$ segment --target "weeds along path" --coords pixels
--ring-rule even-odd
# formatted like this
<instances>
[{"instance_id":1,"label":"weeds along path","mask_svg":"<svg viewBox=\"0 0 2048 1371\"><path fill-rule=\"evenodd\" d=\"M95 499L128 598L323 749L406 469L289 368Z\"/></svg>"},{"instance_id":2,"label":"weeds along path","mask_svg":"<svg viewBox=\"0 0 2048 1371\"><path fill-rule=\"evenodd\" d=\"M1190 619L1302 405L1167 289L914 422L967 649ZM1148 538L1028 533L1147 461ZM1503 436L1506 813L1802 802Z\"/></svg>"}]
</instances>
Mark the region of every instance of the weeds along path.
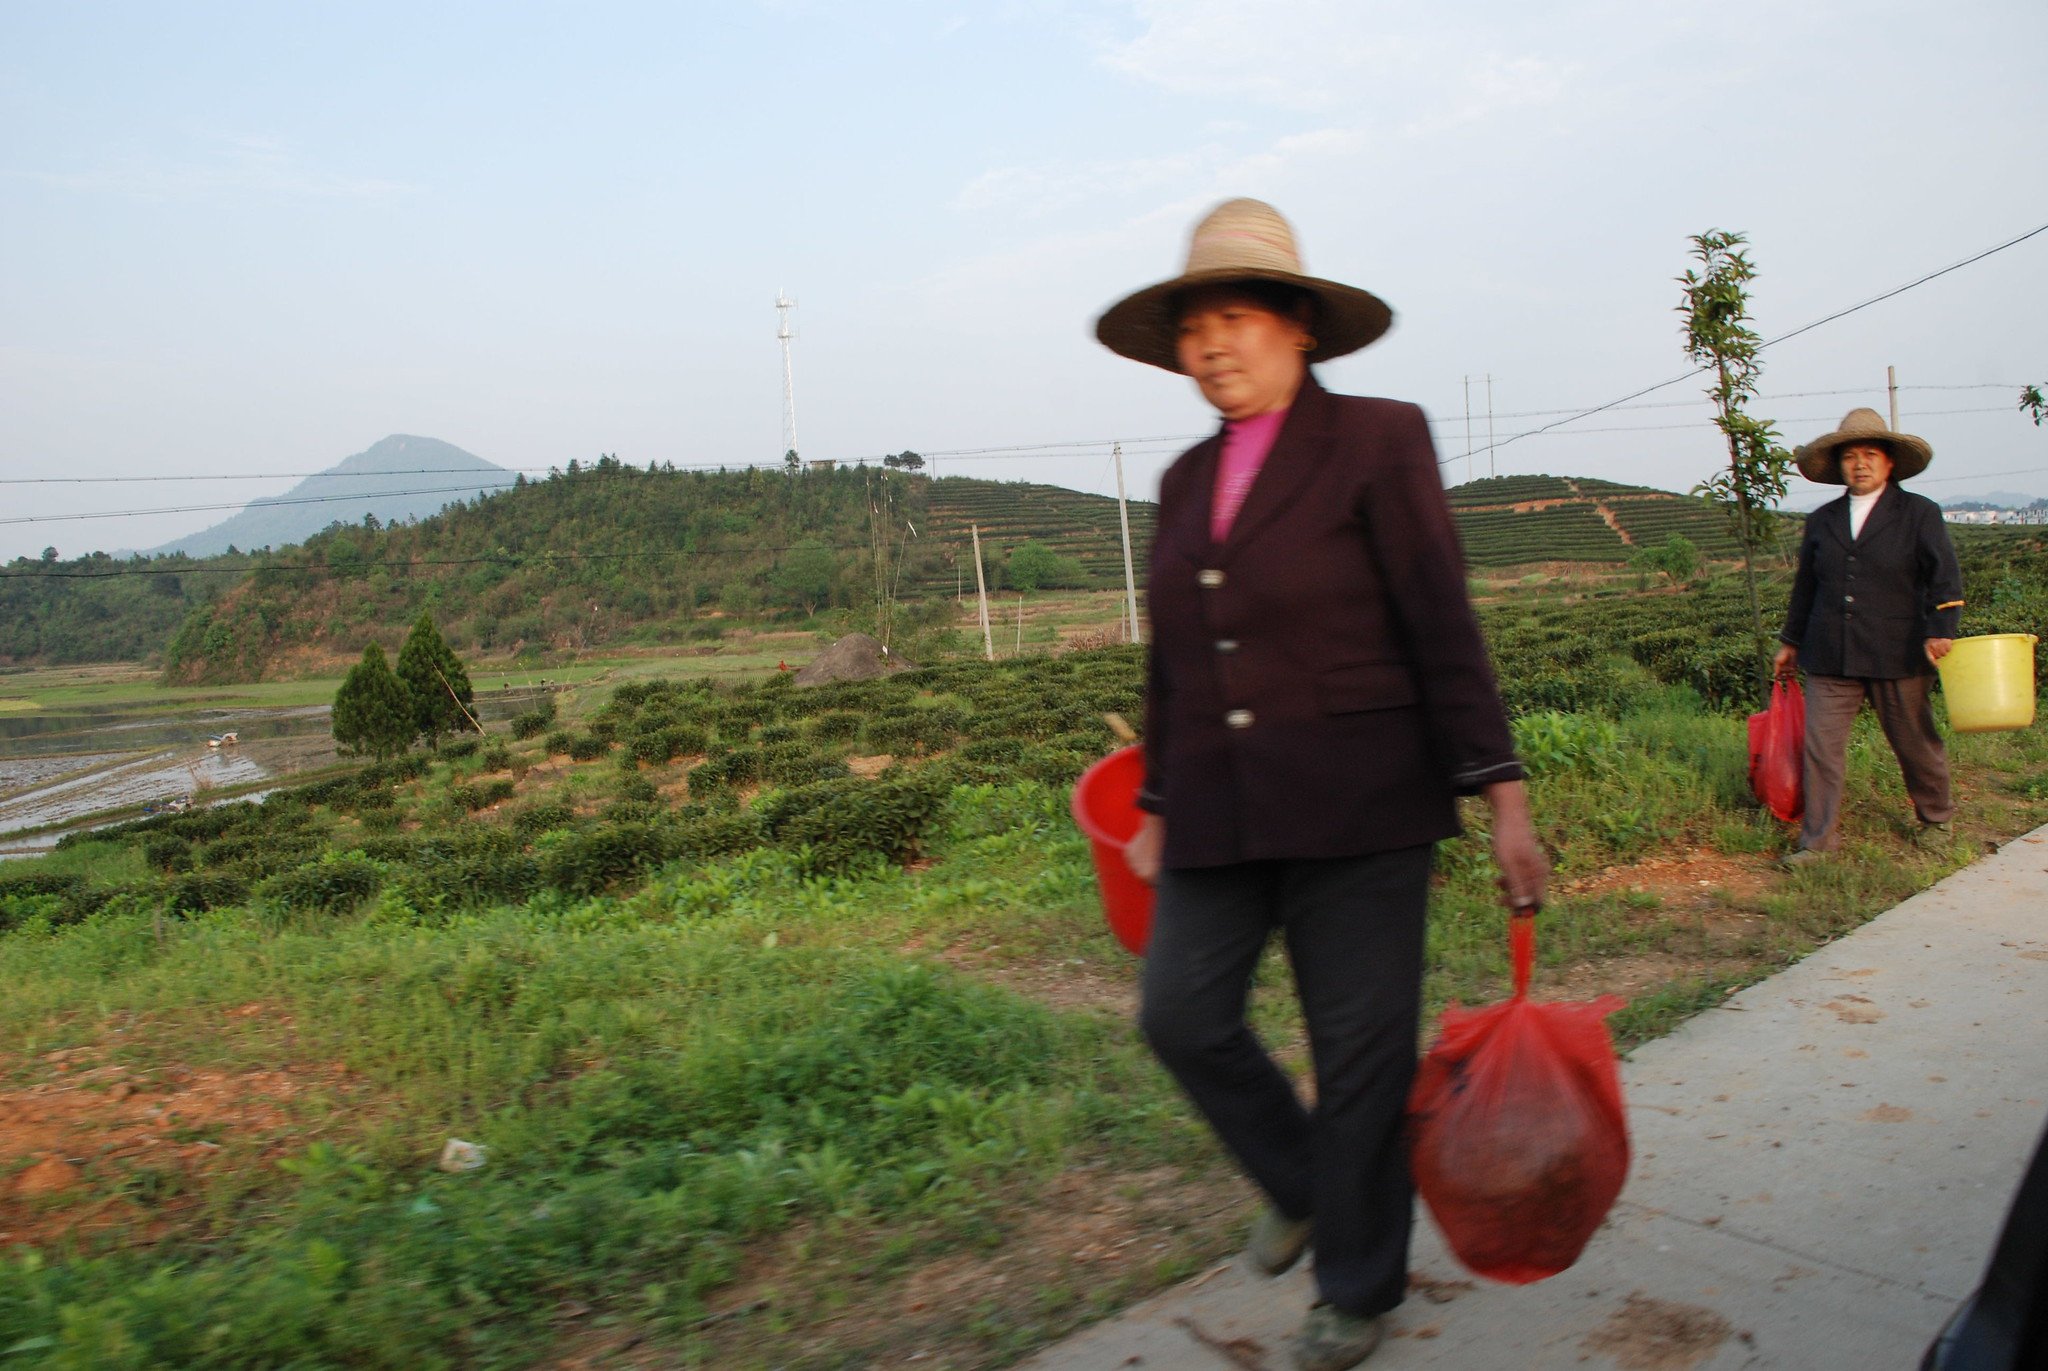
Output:
<instances>
[{"instance_id":1,"label":"weeds along path","mask_svg":"<svg viewBox=\"0 0 2048 1371\"><path fill-rule=\"evenodd\" d=\"M1136 1040L1129 1015L1135 966L1103 929L1085 848L1065 812L1071 778L1113 744L1103 712L1139 717L1139 654L1116 649L921 669L881 681L830 686L626 680L523 713L499 733L275 794L100 831L0 877L0 1348L48 1366L842 1366L913 1357L930 1367L998 1367L1084 1321L1196 1271L1233 1247L1250 1198ZM1785 877L1770 864L1784 837L1747 802L1739 714L1708 709L1687 672L1712 680L1712 658L1567 629L1547 603L1507 601L1495 628L1558 884L1541 943L1544 993L1625 992L1624 1037L1645 1038L1928 883L1969 855L1914 853L1896 832L1897 780L1870 737L1852 747L1852 862ZM1507 970L1483 833L1443 847L1431 925L1429 1003L1496 998ZM2048 745L2024 734L1957 741L1969 844L2048 820ZM1283 964L1263 968L1253 1004L1260 1030L1300 1060ZM448 1138L482 1146L481 1169L438 1169Z\"/></svg>"}]
</instances>

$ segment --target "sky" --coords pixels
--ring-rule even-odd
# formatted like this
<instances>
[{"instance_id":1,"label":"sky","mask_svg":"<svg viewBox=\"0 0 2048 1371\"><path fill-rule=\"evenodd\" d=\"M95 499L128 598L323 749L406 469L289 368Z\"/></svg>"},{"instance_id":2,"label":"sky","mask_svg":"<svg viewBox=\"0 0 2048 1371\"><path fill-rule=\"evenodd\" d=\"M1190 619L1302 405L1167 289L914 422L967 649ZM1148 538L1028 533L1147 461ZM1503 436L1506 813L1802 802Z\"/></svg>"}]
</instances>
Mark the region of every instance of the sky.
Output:
<instances>
[{"instance_id":1,"label":"sky","mask_svg":"<svg viewBox=\"0 0 2048 1371\"><path fill-rule=\"evenodd\" d=\"M1092 340L1093 317L1124 293L1178 274L1193 221L1234 194L1269 199L1295 223L1309 271L1374 290L1397 311L1386 339L1318 370L1332 390L1413 399L1431 413L1448 479L1548 471L1686 490L1724 459L1696 379L1543 434L1513 435L1684 374L1678 287L1694 233L1727 228L1749 236L1755 328L1771 339L2048 224L2038 3L1731 3L1316 0L739 0L710 4L42 4L0 1L0 557L147 547L221 519L223 511L56 518L234 502L272 493L395 432L437 437L503 466L539 470L609 453L636 464L773 463L784 448L776 296L793 296L797 444L806 459L935 453L937 472L1115 491L1111 442L1124 441L1129 492L1149 499L1168 460L1215 421L1187 379L1115 357ZM1932 441L1936 463L1915 487L1944 500L1996 490L2048 496L2048 436L2016 408L2020 385L2048 381L2048 232L1767 350L1755 413L1804 442L1860 404L1886 408L1886 367L1897 367L1901 426ZM1466 458L1466 377L1483 449L1490 374L1495 450ZM268 477L78 484L76 477ZM1822 493L1794 478L1794 506Z\"/></svg>"}]
</instances>

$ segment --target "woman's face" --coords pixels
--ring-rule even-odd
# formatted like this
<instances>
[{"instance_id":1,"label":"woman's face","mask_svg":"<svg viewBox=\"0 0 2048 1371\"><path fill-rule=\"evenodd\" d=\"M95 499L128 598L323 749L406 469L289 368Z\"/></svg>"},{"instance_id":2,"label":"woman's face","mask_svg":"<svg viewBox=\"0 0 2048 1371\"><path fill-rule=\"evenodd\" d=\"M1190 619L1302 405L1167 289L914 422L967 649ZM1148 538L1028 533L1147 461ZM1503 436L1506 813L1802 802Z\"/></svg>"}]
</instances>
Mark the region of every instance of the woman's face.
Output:
<instances>
[{"instance_id":1,"label":"woman's face","mask_svg":"<svg viewBox=\"0 0 2048 1371\"><path fill-rule=\"evenodd\" d=\"M1231 287L1213 287L1195 292L1182 303L1178 325L1178 358L1182 370L1194 379L1206 399L1227 419L1242 419L1290 406L1307 371L1303 344L1309 335L1302 320L1275 312L1248 294Z\"/></svg>"},{"instance_id":2,"label":"woman's face","mask_svg":"<svg viewBox=\"0 0 2048 1371\"><path fill-rule=\"evenodd\" d=\"M1893 462L1887 449L1880 445L1868 443L1852 443L1840 449L1839 457L1841 474L1850 493L1860 496L1868 495L1882 488L1889 478L1893 469Z\"/></svg>"}]
</instances>

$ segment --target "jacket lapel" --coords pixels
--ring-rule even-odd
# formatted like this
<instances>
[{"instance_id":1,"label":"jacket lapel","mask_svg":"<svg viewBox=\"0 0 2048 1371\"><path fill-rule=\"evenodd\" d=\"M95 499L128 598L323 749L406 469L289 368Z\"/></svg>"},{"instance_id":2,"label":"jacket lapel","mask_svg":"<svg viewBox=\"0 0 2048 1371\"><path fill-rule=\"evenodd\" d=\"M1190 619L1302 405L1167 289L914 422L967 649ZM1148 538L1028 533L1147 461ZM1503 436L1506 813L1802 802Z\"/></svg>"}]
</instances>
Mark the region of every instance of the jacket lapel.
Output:
<instances>
[{"instance_id":1,"label":"jacket lapel","mask_svg":"<svg viewBox=\"0 0 2048 1371\"><path fill-rule=\"evenodd\" d=\"M1820 526L1845 548L1854 545L1850 524L1850 506L1846 494L1822 507Z\"/></svg>"},{"instance_id":2,"label":"jacket lapel","mask_svg":"<svg viewBox=\"0 0 2048 1371\"><path fill-rule=\"evenodd\" d=\"M1314 476L1321 464L1328 437L1330 398L1311 375L1305 377L1273 446L1254 481L1220 549L1220 560L1226 561L1267 523L1286 511L1296 492ZM1205 522L1213 499L1215 461L1212 457L1207 469L1208 490L1203 501Z\"/></svg>"},{"instance_id":3,"label":"jacket lapel","mask_svg":"<svg viewBox=\"0 0 2048 1371\"><path fill-rule=\"evenodd\" d=\"M1898 517L1900 501L1895 486L1887 483L1865 522L1860 541L1869 540Z\"/></svg>"}]
</instances>

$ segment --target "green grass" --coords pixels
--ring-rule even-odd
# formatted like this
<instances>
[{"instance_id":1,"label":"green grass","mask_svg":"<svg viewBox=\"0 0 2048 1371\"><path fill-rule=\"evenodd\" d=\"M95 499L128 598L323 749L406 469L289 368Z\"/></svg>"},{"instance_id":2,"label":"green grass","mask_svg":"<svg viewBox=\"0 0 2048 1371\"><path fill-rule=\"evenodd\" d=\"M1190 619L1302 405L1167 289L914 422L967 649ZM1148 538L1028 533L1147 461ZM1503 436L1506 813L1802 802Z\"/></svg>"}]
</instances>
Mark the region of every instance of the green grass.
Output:
<instances>
[{"instance_id":1,"label":"green grass","mask_svg":"<svg viewBox=\"0 0 2048 1371\"><path fill-rule=\"evenodd\" d=\"M676 1365L826 1367L901 1355L902 1293L919 1270L1002 1260L1077 1176L1215 1178L1226 1165L1139 1044L1124 1012L1136 966L1108 938L1065 790L1079 766L1111 745L1102 711L1137 713L1136 652L946 665L881 682L798 693L781 679L659 684L659 659L619 658L564 684L561 728L618 739L606 756L541 772L542 741L503 742L518 795L476 815L462 797L485 778L481 751L412 760L243 808L154 822L0 869L0 1059L9 1088L62 1084L46 1054L73 1048L137 1081L291 1068L304 1087L269 1125L193 1134L223 1149L215 1170L92 1162L87 1191L45 1206L119 1204L132 1226L0 1260L0 1349L45 1366L522 1366L555 1354L565 1305L641 1338ZM1956 739L1966 821L1951 853L1906 848L1896 770L1866 720L1850 748L1849 860L1770 879L1733 935L1659 895L1617 885L1552 899L1539 933L1540 978L1591 974L1620 958L1669 966L1614 1022L1621 1043L1644 1042L1968 861L1972 844L2048 821L2048 742L2038 732ZM1740 714L1708 712L1694 690L1558 639L1559 677L1599 674L1607 710L1528 709L1517 721L1540 830L1566 883L1699 848L1765 859L1790 840L1748 800ZM1119 1267L1098 1293L1044 1281L919 1316L957 1365L994 1365L1215 1255L1231 1220L1170 1224L1155 1260ZM1428 937L1427 1008L1499 999L1509 968L1480 808L1468 835L1441 847ZM1254 1023L1301 1067L1300 1028L1277 953L1261 970ZM681 727L709 746L727 781L691 779L695 755L637 765L632 743ZM877 781L804 779L885 737L903 760ZM225 907L163 918L165 900L229 879L248 889ZM431 1164L450 1136L484 1144L488 1166L451 1176ZM767 1307L702 1324L758 1289ZM490 893L521 871L518 895Z\"/></svg>"}]
</instances>

